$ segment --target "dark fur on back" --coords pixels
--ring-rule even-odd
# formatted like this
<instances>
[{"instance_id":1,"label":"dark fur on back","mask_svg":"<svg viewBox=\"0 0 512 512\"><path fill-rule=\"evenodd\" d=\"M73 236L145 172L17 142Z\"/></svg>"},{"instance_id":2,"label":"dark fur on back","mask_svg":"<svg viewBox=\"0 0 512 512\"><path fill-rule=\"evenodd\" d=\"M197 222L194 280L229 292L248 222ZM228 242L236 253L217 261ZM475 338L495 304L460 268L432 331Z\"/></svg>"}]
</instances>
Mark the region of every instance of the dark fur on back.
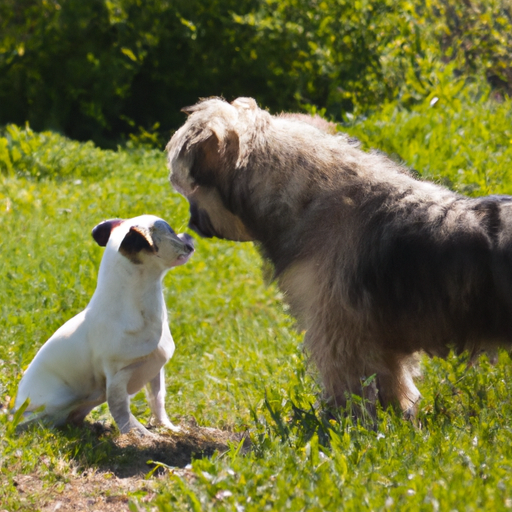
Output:
<instances>
[{"instance_id":1,"label":"dark fur on back","mask_svg":"<svg viewBox=\"0 0 512 512\"><path fill-rule=\"evenodd\" d=\"M408 171L382 154L362 151L345 135L332 135L316 122L306 122L302 116L273 116L261 110L251 98L240 98L231 104L219 99L206 100L186 110L191 116L168 144L172 184L189 199L191 207L190 226L200 234L235 240L257 240L264 256L272 262L277 279L302 327L306 329L305 346L320 372L327 396L341 406L349 393L361 393L361 379L376 374L382 403L398 403L404 411L410 411L420 396L412 380L418 374L417 355L420 351L443 356L451 349L477 351L499 345L509 345L512 340L512 198L495 195L476 199L466 198L437 185L413 178Z\"/></svg>"}]
</instances>

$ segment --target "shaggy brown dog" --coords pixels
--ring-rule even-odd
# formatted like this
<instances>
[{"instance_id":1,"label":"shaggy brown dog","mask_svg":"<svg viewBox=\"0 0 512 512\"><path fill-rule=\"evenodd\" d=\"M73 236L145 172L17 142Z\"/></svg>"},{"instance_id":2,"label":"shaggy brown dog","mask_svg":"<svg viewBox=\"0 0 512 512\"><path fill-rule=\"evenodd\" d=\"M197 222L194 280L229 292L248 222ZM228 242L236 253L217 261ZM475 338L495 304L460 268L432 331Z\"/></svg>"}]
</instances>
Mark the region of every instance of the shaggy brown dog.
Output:
<instances>
[{"instance_id":1,"label":"shaggy brown dog","mask_svg":"<svg viewBox=\"0 0 512 512\"><path fill-rule=\"evenodd\" d=\"M346 136L328 134L326 128L293 116L273 116L259 108L252 98L239 98L231 103L211 98L186 109L188 120L167 145L172 185L190 201L190 227L202 236L258 242L264 257L273 263L276 277L302 327L306 329L305 346L320 373L327 397L337 405L345 405L348 394L365 394L361 380L376 374L378 397L384 405L398 404L405 413L412 413L420 395L412 380L418 372L417 354L422 351L432 355L446 356L450 348L474 352L512 343L512 198L496 196L470 199L431 183L415 179L404 169L380 153L364 152Z\"/></svg>"}]
</instances>

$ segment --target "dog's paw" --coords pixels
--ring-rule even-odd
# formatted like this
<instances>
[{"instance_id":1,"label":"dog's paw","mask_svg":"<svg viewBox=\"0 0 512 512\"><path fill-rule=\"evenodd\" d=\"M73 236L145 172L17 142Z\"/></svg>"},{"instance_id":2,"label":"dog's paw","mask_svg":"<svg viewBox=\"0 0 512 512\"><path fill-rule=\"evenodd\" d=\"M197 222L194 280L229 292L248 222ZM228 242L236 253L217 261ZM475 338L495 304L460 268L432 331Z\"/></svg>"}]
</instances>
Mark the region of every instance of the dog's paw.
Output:
<instances>
[{"instance_id":1,"label":"dog's paw","mask_svg":"<svg viewBox=\"0 0 512 512\"><path fill-rule=\"evenodd\" d=\"M179 426L174 425L171 421L167 419L168 420L161 421L156 424L167 429L173 432L181 432L183 429Z\"/></svg>"},{"instance_id":2,"label":"dog's paw","mask_svg":"<svg viewBox=\"0 0 512 512\"><path fill-rule=\"evenodd\" d=\"M159 417L156 415L152 415L148 423L148 427L158 427L166 429L172 432L181 432L184 430L179 426L177 426L172 423L167 416L167 414L163 414Z\"/></svg>"},{"instance_id":3,"label":"dog's paw","mask_svg":"<svg viewBox=\"0 0 512 512\"><path fill-rule=\"evenodd\" d=\"M127 421L123 422L115 420L121 434L134 433L139 436L153 436L153 434L132 415Z\"/></svg>"},{"instance_id":4,"label":"dog's paw","mask_svg":"<svg viewBox=\"0 0 512 512\"><path fill-rule=\"evenodd\" d=\"M144 427L144 426L140 425L132 428L126 433L132 433L140 437L155 437L155 434L154 434Z\"/></svg>"}]
</instances>

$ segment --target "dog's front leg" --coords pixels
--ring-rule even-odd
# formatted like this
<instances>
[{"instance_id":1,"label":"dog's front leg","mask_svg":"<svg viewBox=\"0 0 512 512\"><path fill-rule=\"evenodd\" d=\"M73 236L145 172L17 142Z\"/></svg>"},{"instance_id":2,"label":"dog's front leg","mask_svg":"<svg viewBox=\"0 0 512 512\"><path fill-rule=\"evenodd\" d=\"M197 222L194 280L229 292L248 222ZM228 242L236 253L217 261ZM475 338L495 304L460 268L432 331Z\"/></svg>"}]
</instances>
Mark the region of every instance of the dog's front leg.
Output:
<instances>
[{"instance_id":1,"label":"dog's front leg","mask_svg":"<svg viewBox=\"0 0 512 512\"><path fill-rule=\"evenodd\" d=\"M174 425L169 419L165 409L165 382L164 369L162 368L158 374L150 381L146 387L146 392L151 411L156 424L161 425L175 432L181 431L180 427Z\"/></svg>"},{"instance_id":2,"label":"dog's front leg","mask_svg":"<svg viewBox=\"0 0 512 512\"><path fill-rule=\"evenodd\" d=\"M111 413L121 433L127 433L134 429L141 435L152 435L133 415L130 410L130 397L127 390L129 382L134 370L134 365L128 366L107 379L107 402Z\"/></svg>"}]
</instances>

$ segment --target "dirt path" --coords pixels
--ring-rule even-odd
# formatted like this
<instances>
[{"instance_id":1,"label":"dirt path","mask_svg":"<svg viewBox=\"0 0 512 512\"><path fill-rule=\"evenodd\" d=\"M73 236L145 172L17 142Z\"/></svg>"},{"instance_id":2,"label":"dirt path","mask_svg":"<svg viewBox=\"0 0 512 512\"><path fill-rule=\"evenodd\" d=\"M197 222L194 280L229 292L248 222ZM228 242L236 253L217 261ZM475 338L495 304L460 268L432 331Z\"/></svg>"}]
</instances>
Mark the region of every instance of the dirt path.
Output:
<instances>
[{"instance_id":1,"label":"dirt path","mask_svg":"<svg viewBox=\"0 0 512 512\"><path fill-rule=\"evenodd\" d=\"M92 511L112 512L128 511L128 493L140 491L143 501L151 501L163 479L167 478L170 471L184 478L194 478L189 465L193 458L213 455L216 451L221 452L227 450L229 442L239 443L244 438L244 450L249 449L250 441L243 434L198 426L191 422L186 425L182 424L182 432L169 434L156 434L151 437L140 437L135 434L113 436L109 439L111 455L106 463L93 468L70 467L68 462L62 461L61 466L56 468L56 472L62 474L57 483L50 486L35 474L19 475L13 480L24 510L40 510L45 512ZM148 464L148 461L157 461L160 465ZM150 478L145 477L153 470ZM89 428L96 428L93 424Z\"/></svg>"}]
</instances>

